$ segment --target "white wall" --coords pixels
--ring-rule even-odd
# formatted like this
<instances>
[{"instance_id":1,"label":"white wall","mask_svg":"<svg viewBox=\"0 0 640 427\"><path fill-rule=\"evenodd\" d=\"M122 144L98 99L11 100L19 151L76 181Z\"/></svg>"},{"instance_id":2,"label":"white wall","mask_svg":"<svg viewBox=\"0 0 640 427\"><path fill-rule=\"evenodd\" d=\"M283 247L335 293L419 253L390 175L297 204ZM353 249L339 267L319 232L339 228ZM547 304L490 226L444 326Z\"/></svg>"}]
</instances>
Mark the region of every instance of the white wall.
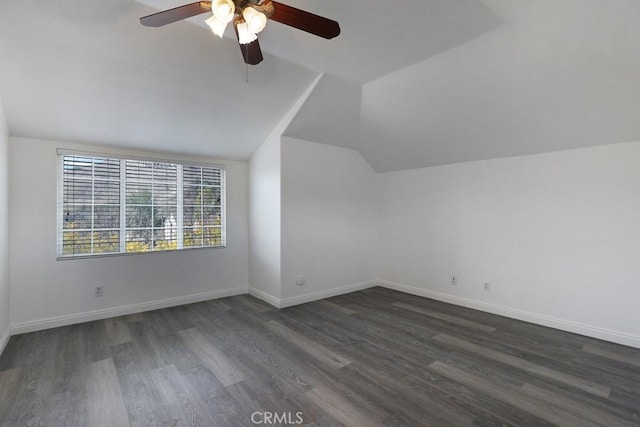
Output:
<instances>
[{"instance_id":1,"label":"white wall","mask_svg":"<svg viewBox=\"0 0 640 427\"><path fill-rule=\"evenodd\" d=\"M10 250L11 322L14 333L87 320L91 316L103 317L127 311L139 311L161 305L175 305L191 301L245 292L248 288L248 187L246 162L210 160L227 166L227 248L194 250L179 252L156 253L60 261L56 261L56 149L61 148L109 153L112 149L51 141L10 138ZM104 296L96 299L93 295L93 288L98 285L104 286ZM140 155L145 154L118 150L118 153ZM190 160L184 157L171 156L177 160Z\"/></svg>"},{"instance_id":2,"label":"white wall","mask_svg":"<svg viewBox=\"0 0 640 427\"><path fill-rule=\"evenodd\" d=\"M249 164L249 175L250 187L249 191L250 209L249 219L250 241L249 274L252 293L277 305L277 301L280 297L281 269L280 222L280 171L281 155L280 136L278 132L268 138L253 155Z\"/></svg>"},{"instance_id":3,"label":"white wall","mask_svg":"<svg viewBox=\"0 0 640 427\"><path fill-rule=\"evenodd\" d=\"M402 290L640 347L640 286L640 142L536 155L473 162L383 174L379 176L382 203L380 221L381 244L379 258L383 283ZM491 281L491 292L483 292L483 281ZM458 285L454 287L449 284L451 274L457 275Z\"/></svg>"},{"instance_id":4,"label":"white wall","mask_svg":"<svg viewBox=\"0 0 640 427\"><path fill-rule=\"evenodd\" d=\"M376 174L367 162L354 150L282 137L282 230L282 304L287 305L372 286L376 277L377 226ZM304 275L307 281L303 286L296 286L296 276Z\"/></svg>"},{"instance_id":5,"label":"white wall","mask_svg":"<svg viewBox=\"0 0 640 427\"><path fill-rule=\"evenodd\" d=\"M9 254L8 250L9 234L8 224L9 212L9 165L8 161L9 153L9 136L3 108L1 100L0 103L0 354L9 338L10 315L9 306L10 301L9 290Z\"/></svg>"},{"instance_id":6,"label":"white wall","mask_svg":"<svg viewBox=\"0 0 640 427\"><path fill-rule=\"evenodd\" d=\"M279 307L281 291L281 136L290 124L323 77L320 73L271 132L249 161L249 230L250 240L249 269L250 291L253 295Z\"/></svg>"}]
</instances>

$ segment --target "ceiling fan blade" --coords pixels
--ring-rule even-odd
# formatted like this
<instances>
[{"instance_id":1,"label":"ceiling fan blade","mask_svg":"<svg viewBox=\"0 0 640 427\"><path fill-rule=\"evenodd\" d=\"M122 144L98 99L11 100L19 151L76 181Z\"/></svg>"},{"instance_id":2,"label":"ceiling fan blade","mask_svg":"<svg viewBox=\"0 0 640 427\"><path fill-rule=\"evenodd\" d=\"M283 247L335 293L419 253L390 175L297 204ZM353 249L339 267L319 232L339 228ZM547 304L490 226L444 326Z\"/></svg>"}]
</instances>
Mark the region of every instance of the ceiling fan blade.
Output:
<instances>
[{"instance_id":1,"label":"ceiling fan blade","mask_svg":"<svg viewBox=\"0 0 640 427\"><path fill-rule=\"evenodd\" d=\"M340 34L340 27L338 22L283 4L273 1L275 8L275 13L269 18L273 20L327 39L332 39Z\"/></svg>"},{"instance_id":2,"label":"ceiling fan blade","mask_svg":"<svg viewBox=\"0 0 640 427\"><path fill-rule=\"evenodd\" d=\"M199 1L160 12L140 18L140 24L151 27L159 27L207 12L211 11L211 1Z\"/></svg>"}]
</instances>

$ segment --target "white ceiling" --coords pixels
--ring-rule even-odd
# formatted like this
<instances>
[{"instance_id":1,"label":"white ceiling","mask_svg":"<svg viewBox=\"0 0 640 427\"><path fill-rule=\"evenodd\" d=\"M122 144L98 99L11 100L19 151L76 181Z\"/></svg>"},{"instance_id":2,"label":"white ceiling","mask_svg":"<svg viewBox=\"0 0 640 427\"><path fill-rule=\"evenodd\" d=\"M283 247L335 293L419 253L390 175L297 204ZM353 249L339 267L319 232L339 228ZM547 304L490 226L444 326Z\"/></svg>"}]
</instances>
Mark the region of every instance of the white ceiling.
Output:
<instances>
[{"instance_id":1,"label":"white ceiling","mask_svg":"<svg viewBox=\"0 0 640 427\"><path fill-rule=\"evenodd\" d=\"M267 28L260 35L261 48L272 54L306 66L318 72L323 72L354 82L363 83L418 62L468 41L499 25L500 19L479 0L394 0L390 1L370 0L279 0L280 2L338 21L341 27L341 33L337 38L326 40L275 22L270 22ZM163 10L186 3L190 0L136 0L154 9ZM203 15L189 20L205 28L204 20L208 15ZM235 41L235 34L229 25L225 35Z\"/></svg>"},{"instance_id":2,"label":"white ceiling","mask_svg":"<svg viewBox=\"0 0 640 427\"><path fill-rule=\"evenodd\" d=\"M505 25L469 43L369 83L363 87L361 115L361 152L378 171L390 171L482 159L535 153L640 140L640 2L633 0L485 0L486 4L502 16Z\"/></svg>"},{"instance_id":3,"label":"white ceiling","mask_svg":"<svg viewBox=\"0 0 640 427\"><path fill-rule=\"evenodd\" d=\"M472 160L549 151L585 146L640 140L640 2L634 0L397 0L390 2L366 0L280 0L285 3L340 21L342 34L329 42L271 21L260 38L265 60L249 70L249 83L244 83L245 67L232 34L220 41L201 25L205 16L159 28L141 27L138 17L184 3L179 0L142 0L145 5L129 0L24 0L0 2L0 94L12 135L87 142L240 159L247 159L320 73L325 73L286 131L287 136L357 149L380 172Z\"/></svg>"},{"instance_id":4,"label":"white ceiling","mask_svg":"<svg viewBox=\"0 0 640 427\"><path fill-rule=\"evenodd\" d=\"M633 0L483 0L484 4L500 17L502 25L471 41L357 87L361 94L358 104L344 102L344 94L355 90L356 86L344 81L326 80L323 94L313 94L285 132L287 136L357 149L376 170L383 172L483 159L536 153L640 140L640 2ZM321 116L322 110L331 112ZM339 102L331 103L332 96Z\"/></svg>"},{"instance_id":5,"label":"white ceiling","mask_svg":"<svg viewBox=\"0 0 640 427\"><path fill-rule=\"evenodd\" d=\"M245 66L237 43L230 39L213 39L210 32L188 23L180 22L160 29L143 27L137 19L154 11L131 0L23 0L0 2L0 94L12 135L59 140L96 143L189 154L200 154L233 159L247 159L318 75L302 66L266 54L263 63L249 70L249 83L245 82Z\"/></svg>"}]
</instances>

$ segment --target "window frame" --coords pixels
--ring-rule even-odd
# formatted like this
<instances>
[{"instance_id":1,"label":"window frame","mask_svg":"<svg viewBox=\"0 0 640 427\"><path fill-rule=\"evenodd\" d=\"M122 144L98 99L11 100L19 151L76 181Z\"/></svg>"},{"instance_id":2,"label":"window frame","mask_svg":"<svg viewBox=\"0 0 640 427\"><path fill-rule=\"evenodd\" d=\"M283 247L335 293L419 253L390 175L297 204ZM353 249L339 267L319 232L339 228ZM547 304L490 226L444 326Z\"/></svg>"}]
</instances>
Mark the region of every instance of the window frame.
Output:
<instances>
[{"instance_id":1,"label":"window frame","mask_svg":"<svg viewBox=\"0 0 640 427\"><path fill-rule=\"evenodd\" d=\"M227 219L226 204L227 170L225 165L217 163L200 162L167 157L163 157L130 155L117 153L70 150L58 148L56 152L57 169L57 210L56 233L56 257L57 261L133 255L201 250L219 249L227 247ZM91 158L100 158L120 161L120 212L119 221L120 243L118 252L63 255L64 217L64 156L73 156ZM177 165L177 175L176 181L177 193L177 215L180 220L176 225L178 241L177 249L164 249L133 252L126 252L126 193L127 185L125 164L127 160L165 163ZM184 247L183 196L184 191L183 180L183 170L185 166L209 168L220 170L220 234L221 244L214 246L190 246ZM92 229L92 233L96 231Z\"/></svg>"}]
</instances>

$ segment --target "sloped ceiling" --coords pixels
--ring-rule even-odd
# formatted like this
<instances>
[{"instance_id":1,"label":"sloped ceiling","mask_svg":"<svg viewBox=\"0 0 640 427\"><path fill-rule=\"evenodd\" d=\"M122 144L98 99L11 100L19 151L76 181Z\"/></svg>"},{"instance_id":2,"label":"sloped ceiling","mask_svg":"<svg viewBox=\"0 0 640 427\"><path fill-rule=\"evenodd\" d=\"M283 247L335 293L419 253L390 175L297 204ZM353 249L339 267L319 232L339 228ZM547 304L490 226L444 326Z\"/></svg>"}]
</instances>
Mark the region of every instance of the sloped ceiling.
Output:
<instances>
[{"instance_id":1,"label":"sloped ceiling","mask_svg":"<svg viewBox=\"0 0 640 427\"><path fill-rule=\"evenodd\" d=\"M181 22L159 29L143 27L137 19L155 11L130 0L23 0L0 3L0 92L11 134L17 136L105 144L143 149L204 155L233 159L247 159L318 75L307 68L267 54L262 64L249 70L249 82L245 83L246 71L237 43L230 39L213 40L210 32L189 23Z\"/></svg>"},{"instance_id":2,"label":"sloped ceiling","mask_svg":"<svg viewBox=\"0 0 640 427\"><path fill-rule=\"evenodd\" d=\"M640 1L627 0L402 0L388 2L365 0L280 0L285 3L338 20L343 30L338 38L327 41L273 22L260 36L265 62L249 70L249 83L245 83L245 68L231 31L220 41L202 26L202 17L160 28L146 28L139 25L138 17L184 3L179 0L100 0L84 0L81 7L74 0L0 2L0 93L12 135L88 142L243 159L248 158L318 75L324 74L284 134L295 138L358 149L377 171L390 171L465 161L640 140L640 24Z\"/></svg>"},{"instance_id":3,"label":"sloped ceiling","mask_svg":"<svg viewBox=\"0 0 640 427\"><path fill-rule=\"evenodd\" d=\"M473 40L418 63L390 73L358 88L361 92L360 104L327 101L325 95L314 94L309 98L310 108L302 108L284 134L300 138L356 149L380 172L399 170L483 159L536 153L640 140L640 2L628 0L484 0L484 4L501 17L502 25ZM348 82L325 81L338 100L347 90ZM360 120L338 121L333 118L358 116ZM330 114L323 117L317 113L329 109Z\"/></svg>"},{"instance_id":4,"label":"sloped ceiling","mask_svg":"<svg viewBox=\"0 0 640 427\"><path fill-rule=\"evenodd\" d=\"M385 76L364 86L361 113L361 152L378 171L389 171L473 160L518 155L640 140L640 2L628 0L552 0L520 1L487 0L486 4L499 13L507 24L480 38L415 65Z\"/></svg>"},{"instance_id":5,"label":"sloped ceiling","mask_svg":"<svg viewBox=\"0 0 640 427\"><path fill-rule=\"evenodd\" d=\"M464 43L500 25L501 21L495 13L478 0L395 0L391 1L369 0L281 0L281 2L340 22L341 34L336 38L329 41L275 22L270 22L267 29L260 34L261 48L280 58L284 58L322 73L330 74L343 79L361 84L430 57ZM137 0L154 9L166 9L190 2L177 0ZM202 16L189 20L197 25L207 29ZM229 25L224 36L235 40L235 34Z\"/></svg>"}]
</instances>

